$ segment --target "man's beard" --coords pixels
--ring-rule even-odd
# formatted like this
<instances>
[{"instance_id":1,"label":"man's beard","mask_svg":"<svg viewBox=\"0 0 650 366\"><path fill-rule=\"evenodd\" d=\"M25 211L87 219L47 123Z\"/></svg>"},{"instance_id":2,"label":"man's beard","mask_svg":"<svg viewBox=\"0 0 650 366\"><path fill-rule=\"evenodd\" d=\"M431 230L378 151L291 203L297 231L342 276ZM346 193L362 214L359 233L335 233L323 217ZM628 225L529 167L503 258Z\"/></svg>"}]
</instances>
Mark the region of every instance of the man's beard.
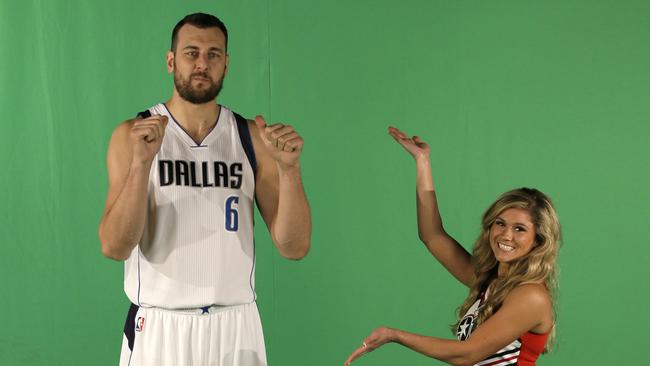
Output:
<instances>
[{"instance_id":1,"label":"man's beard","mask_svg":"<svg viewBox=\"0 0 650 366\"><path fill-rule=\"evenodd\" d=\"M177 91L182 98L193 104L204 104L214 100L222 89L223 79L223 75L217 83L213 82L211 77L206 73L200 73L200 72L191 74L187 79L183 79L182 76L175 72L174 75L174 83ZM195 89L192 85L192 78L196 76L208 79L210 84L208 88L200 90Z\"/></svg>"}]
</instances>

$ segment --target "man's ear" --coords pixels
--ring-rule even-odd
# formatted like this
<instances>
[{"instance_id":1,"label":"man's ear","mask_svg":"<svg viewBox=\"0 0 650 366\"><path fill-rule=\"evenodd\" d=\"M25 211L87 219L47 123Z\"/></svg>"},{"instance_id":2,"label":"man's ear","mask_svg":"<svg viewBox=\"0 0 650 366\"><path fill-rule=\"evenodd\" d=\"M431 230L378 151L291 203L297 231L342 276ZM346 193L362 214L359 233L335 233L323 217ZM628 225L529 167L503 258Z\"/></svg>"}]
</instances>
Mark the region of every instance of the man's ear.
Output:
<instances>
[{"instance_id":1,"label":"man's ear","mask_svg":"<svg viewBox=\"0 0 650 366\"><path fill-rule=\"evenodd\" d=\"M172 73L174 70L174 53L170 50L169 50L166 55L166 61L167 69L168 73Z\"/></svg>"}]
</instances>

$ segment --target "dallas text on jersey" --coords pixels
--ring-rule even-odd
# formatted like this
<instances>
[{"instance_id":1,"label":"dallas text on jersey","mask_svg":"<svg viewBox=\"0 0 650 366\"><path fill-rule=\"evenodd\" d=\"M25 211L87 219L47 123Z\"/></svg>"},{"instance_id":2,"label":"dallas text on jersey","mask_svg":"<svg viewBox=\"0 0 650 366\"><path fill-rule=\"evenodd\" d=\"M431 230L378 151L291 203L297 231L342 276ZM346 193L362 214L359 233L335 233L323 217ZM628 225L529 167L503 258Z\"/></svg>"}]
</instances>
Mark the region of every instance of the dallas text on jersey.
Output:
<instances>
[{"instance_id":1,"label":"dallas text on jersey","mask_svg":"<svg viewBox=\"0 0 650 366\"><path fill-rule=\"evenodd\" d=\"M241 187L243 178L242 171L243 167L242 163L233 163L228 166L227 163L220 161L209 162L205 161L200 162L177 160L159 160L160 187L169 185L199 187L218 187L238 189ZM200 178L198 175L197 164L200 164Z\"/></svg>"}]
</instances>

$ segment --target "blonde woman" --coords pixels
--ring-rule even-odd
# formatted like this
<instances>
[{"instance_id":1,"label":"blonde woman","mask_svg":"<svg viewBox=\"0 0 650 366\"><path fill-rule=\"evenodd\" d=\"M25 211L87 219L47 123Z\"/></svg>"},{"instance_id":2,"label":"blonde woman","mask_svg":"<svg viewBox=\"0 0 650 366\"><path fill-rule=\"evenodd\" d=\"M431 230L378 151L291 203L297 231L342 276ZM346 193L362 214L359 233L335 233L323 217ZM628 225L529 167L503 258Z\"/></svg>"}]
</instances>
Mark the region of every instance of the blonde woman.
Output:
<instances>
[{"instance_id":1,"label":"blonde woman","mask_svg":"<svg viewBox=\"0 0 650 366\"><path fill-rule=\"evenodd\" d=\"M417 136L409 137L397 128L389 127L389 134L416 160L417 180L417 211L419 236L430 252L456 279L469 288L469 295L459 309L459 319L455 327L457 341L421 335L386 327L376 328L348 358L344 364L349 365L353 360L390 342L398 343L424 355L455 365L508 365L533 366L540 354L547 351L554 338L556 273L556 259L559 247L560 227L555 210L549 198L538 190L527 188L516 189L502 194L485 212L482 219L482 229L471 255L445 231L438 209L429 160L430 150L427 144Z\"/></svg>"}]
</instances>

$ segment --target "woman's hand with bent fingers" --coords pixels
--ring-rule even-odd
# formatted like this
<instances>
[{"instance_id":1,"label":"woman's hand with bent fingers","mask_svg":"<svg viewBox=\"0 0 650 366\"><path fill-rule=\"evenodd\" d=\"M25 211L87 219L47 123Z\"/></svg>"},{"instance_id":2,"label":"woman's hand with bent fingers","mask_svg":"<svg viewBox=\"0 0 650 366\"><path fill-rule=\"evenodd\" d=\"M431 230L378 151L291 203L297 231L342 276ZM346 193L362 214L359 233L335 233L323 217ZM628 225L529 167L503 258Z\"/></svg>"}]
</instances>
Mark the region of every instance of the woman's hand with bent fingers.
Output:
<instances>
[{"instance_id":1,"label":"woman's hand with bent fingers","mask_svg":"<svg viewBox=\"0 0 650 366\"><path fill-rule=\"evenodd\" d=\"M409 137L403 132L396 128L391 126L388 129L389 134L410 154L417 160L420 158L425 158L428 160L430 152L428 144L423 141L417 136Z\"/></svg>"}]
</instances>

